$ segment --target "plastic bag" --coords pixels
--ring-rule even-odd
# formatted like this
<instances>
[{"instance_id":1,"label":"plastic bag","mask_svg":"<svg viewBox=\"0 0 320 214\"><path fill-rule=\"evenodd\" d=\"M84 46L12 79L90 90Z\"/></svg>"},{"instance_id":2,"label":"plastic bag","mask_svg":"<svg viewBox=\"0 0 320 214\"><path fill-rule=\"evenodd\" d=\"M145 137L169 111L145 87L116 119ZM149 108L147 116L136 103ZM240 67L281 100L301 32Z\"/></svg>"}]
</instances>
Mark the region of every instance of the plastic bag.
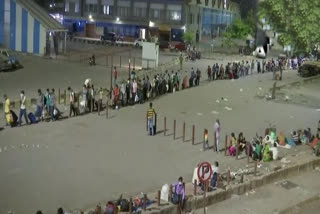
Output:
<instances>
[{"instance_id":1,"label":"plastic bag","mask_svg":"<svg viewBox=\"0 0 320 214\"><path fill-rule=\"evenodd\" d=\"M166 184L162 186L161 191L161 198L160 196L161 200L166 201L168 201L169 190L169 186L170 185Z\"/></svg>"}]
</instances>

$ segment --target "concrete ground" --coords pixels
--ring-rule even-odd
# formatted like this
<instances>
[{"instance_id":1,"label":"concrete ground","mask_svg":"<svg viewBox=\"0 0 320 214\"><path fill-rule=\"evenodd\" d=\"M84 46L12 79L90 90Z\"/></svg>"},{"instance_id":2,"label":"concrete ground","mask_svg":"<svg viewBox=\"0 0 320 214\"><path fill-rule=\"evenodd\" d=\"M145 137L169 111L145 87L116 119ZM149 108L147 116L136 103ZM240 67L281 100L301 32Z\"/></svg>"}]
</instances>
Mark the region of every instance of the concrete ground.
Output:
<instances>
[{"instance_id":1,"label":"concrete ground","mask_svg":"<svg viewBox=\"0 0 320 214\"><path fill-rule=\"evenodd\" d=\"M286 214L312 214L319 213L320 203L319 197L320 195L320 182L318 182L320 175L320 170L315 170L301 175L282 180L276 182L251 191L243 195L232 195L231 199L222 202L206 208L206 214L222 214L226 213L231 214L281 214L279 213ZM194 214L199 214L204 213L204 209L199 209L194 212ZM295 205L302 204L299 206Z\"/></svg>"},{"instance_id":2,"label":"concrete ground","mask_svg":"<svg viewBox=\"0 0 320 214\"><path fill-rule=\"evenodd\" d=\"M234 131L237 135L241 130L247 139L251 139L256 133L263 134L265 128L271 125L288 134L293 129L310 127L314 130L320 115L314 107L268 101L259 97L269 93L269 88L273 86L272 74L268 73L263 75L256 75L233 81L228 80L204 83L199 87L164 96L154 101L155 108L158 113L158 131L163 131L163 116L167 117L168 137L160 133L154 137L147 137L145 129L145 114L148 104L133 106L110 112L111 119L106 119L104 115L93 114L56 122L43 123L0 131L0 166L1 176L0 181L1 197L5 199L0 201L0 213L6 213L9 209L19 213L33 213L40 208L46 213L55 213L57 207L62 206L69 210L92 207L98 202L117 198L122 193L133 195L143 192L157 191L163 184L173 182L180 176L185 177L186 181L191 181L194 166L203 161L220 161L222 171L229 167L235 170L247 164L245 159L237 161L222 154L215 154L211 151L201 152L202 145L192 146L190 141L192 124L196 124L196 143L202 142L202 135L204 128L209 128L209 139L212 145L212 129L215 119L219 118L221 123L222 137ZM80 88L80 82L90 75L97 85L103 84L103 69L85 67L77 64L43 59L37 60L32 59L25 65L25 69L10 73L1 74L0 83L2 92L13 96L22 88L34 91L39 88L53 87L65 87L69 85ZM198 67L203 70L210 64L235 60L237 58L217 56L217 60L204 60L186 63L184 68L189 71L193 67ZM299 79L295 71L284 72L282 85ZM183 120L187 125L187 142L181 143L182 127ZM173 119L177 119L177 140L173 141L172 130ZM298 152L293 150L281 150L280 155ZM320 97L315 90L314 97Z\"/></svg>"}]
</instances>

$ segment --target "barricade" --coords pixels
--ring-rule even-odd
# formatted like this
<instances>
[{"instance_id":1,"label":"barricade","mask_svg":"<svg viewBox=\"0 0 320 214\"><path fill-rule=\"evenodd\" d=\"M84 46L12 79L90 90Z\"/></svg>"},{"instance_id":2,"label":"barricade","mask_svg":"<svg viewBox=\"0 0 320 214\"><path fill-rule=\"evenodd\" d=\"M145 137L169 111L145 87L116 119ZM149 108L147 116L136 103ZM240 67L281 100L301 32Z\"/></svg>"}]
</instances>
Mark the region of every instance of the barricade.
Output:
<instances>
[{"instance_id":1,"label":"barricade","mask_svg":"<svg viewBox=\"0 0 320 214\"><path fill-rule=\"evenodd\" d=\"M195 143L195 125L193 125L192 128L192 145L196 144Z\"/></svg>"},{"instance_id":2,"label":"barricade","mask_svg":"<svg viewBox=\"0 0 320 214\"><path fill-rule=\"evenodd\" d=\"M173 140L177 139L176 138L176 120L174 120L173 129Z\"/></svg>"},{"instance_id":3,"label":"barricade","mask_svg":"<svg viewBox=\"0 0 320 214\"><path fill-rule=\"evenodd\" d=\"M183 126L183 130L182 131L183 133L182 138L182 142L185 142L185 131L186 125L184 121Z\"/></svg>"}]
</instances>

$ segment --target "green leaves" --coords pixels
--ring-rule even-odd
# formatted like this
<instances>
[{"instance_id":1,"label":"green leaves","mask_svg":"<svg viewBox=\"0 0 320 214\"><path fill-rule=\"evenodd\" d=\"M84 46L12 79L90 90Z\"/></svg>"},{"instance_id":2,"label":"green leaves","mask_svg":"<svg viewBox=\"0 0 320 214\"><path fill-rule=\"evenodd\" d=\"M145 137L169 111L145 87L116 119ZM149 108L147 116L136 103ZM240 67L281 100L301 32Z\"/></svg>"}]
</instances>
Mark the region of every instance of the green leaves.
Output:
<instances>
[{"instance_id":1,"label":"green leaves","mask_svg":"<svg viewBox=\"0 0 320 214\"><path fill-rule=\"evenodd\" d=\"M183 40L190 44L192 44L195 40L195 35L194 31L188 31L186 32L185 32L183 36Z\"/></svg>"},{"instance_id":2,"label":"green leaves","mask_svg":"<svg viewBox=\"0 0 320 214\"><path fill-rule=\"evenodd\" d=\"M320 0L265 0L259 3L259 18L265 18L274 29L276 31L281 33L279 40L280 44L285 45L290 45L298 51L308 52L312 49L314 45L320 43Z\"/></svg>"}]
</instances>

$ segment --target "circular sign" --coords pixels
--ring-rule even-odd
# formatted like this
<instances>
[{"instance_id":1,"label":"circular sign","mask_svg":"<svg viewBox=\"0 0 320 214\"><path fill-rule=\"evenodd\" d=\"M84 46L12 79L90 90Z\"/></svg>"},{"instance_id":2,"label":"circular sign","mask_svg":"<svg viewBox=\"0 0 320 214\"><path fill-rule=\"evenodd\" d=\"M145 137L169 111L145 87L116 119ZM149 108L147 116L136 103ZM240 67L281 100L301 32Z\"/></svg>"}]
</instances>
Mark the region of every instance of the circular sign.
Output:
<instances>
[{"instance_id":1,"label":"circular sign","mask_svg":"<svg viewBox=\"0 0 320 214\"><path fill-rule=\"evenodd\" d=\"M205 182L209 181L212 176L213 171L212 170L211 164L208 162L204 162L199 165L197 173L198 177L198 178L201 182Z\"/></svg>"}]
</instances>

